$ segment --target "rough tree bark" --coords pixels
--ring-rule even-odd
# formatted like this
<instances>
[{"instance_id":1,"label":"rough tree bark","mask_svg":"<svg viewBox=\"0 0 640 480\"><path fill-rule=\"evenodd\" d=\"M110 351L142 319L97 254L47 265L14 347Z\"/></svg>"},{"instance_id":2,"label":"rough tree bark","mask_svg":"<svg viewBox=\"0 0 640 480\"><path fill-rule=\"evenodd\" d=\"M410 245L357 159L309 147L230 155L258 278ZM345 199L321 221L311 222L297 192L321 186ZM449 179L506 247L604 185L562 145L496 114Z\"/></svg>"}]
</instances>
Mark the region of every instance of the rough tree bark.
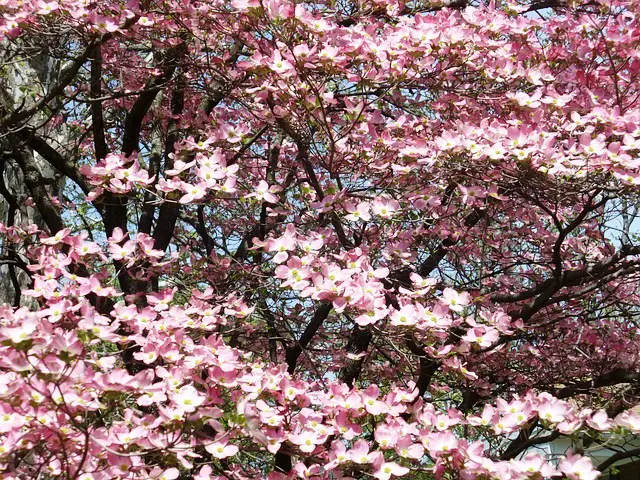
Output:
<instances>
[{"instance_id":1,"label":"rough tree bark","mask_svg":"<svg viewBox=\"0 0 640 480\"><path fill-rule=\"evenodd\" d=\"M41 229L47 229L46 223L37 208L31 207L32 203L26 200L35 196L25 181L23 169L16 157L17 152L26 156L29 163L37 167L37 180L40 185L49 195L57 197L61 194L65 179L47 162L30 147L24 146L18 138L21 132L0 138L0 222L6 225L26 226L34 223ZM0 110L3 116L22 104L28 105L47 93L58 77L61 70L61 61L43 52L26 60L15 56L8 44L1 44L0 49L0 64L4 64L0 77ZM6 303L26 305L30 300L21 295L21 291L29 286L30 280L20 253L11 250L2 241L0 236L0 304ZM64 123L54 127L47 127L39 130L39 135L45 135L52 140L58 150L64 152L69 144L71 131ZM35 127L46 118L43 110L30 119L27 126Z\"/></svg>"}]
</instances>

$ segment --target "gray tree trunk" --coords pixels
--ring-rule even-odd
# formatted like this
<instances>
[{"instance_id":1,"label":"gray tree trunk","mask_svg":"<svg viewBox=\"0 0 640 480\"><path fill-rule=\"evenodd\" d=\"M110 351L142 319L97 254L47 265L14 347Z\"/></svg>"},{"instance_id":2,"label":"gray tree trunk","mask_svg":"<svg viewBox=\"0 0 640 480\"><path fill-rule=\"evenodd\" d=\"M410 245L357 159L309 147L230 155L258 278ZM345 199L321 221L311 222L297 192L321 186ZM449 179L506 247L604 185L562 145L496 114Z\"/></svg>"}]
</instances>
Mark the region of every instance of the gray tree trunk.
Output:
<instances>
[{"instance_id":1,"label":"gray tree trunk","mask_svg":"<svg viewBox=\"0 0 640 480\"><path fill-rule=\"evenodd\" d=\"M27 107L47 91L55 82L60 71L60 62L45 54L37 55L27 60L12 57L12 49L7 45L0 44L0 64L4 64L0 77L0 94L5 108L14 109L22 105ZM2 149L0 157L0 221L5 225L14 225L24 227L35 223L40 229L46 230L43 220L37 209L26 205L31 193L27 187L20 167L11 156L9 139L0 137L0 145ZM23 251L17 250L0 235L0 303L28 305L33 302L27 297L21 296L17 289L23 290L30 287L30 276L18 265L26 260ZM64 180L51 165L30 149L24 148L23 153L29 157L36 165L49 193L60 195ZM53 139L61 146L69 145L69 130L64 124L52 130L46 127L39 130L39 134ZM27 124L33 127L41 125L46 119L44 113L34 115Z\"/></svg>"}]
</instances>

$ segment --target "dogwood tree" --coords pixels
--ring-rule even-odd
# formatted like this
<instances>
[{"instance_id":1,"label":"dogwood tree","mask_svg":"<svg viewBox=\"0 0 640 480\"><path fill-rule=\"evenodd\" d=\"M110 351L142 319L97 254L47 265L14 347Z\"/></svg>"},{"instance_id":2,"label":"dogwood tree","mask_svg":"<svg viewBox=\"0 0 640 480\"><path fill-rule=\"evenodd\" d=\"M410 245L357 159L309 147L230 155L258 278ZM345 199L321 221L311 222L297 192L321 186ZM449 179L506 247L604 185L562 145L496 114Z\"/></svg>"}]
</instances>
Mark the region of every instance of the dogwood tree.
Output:
<instances>
[{"instance_id":1,"label":"dogwood tree","mask_svg":"<svg viewBox=\"0 0 640 480\"><path fill-rule=\"evenodd\" d=\"M243 0L0 0L0 161L2 298L9 302L0 307L0 473L2 479L391 479L591 479L640 451L625 444L640 428L640 333L640 243L635 222L640 196L640 6L636 0L519 1ZM565 437L574 447L558 458L545 456L534 447ZM608 448L613 456L595 466L588 452Z\"/></svg>"}]
</instances>

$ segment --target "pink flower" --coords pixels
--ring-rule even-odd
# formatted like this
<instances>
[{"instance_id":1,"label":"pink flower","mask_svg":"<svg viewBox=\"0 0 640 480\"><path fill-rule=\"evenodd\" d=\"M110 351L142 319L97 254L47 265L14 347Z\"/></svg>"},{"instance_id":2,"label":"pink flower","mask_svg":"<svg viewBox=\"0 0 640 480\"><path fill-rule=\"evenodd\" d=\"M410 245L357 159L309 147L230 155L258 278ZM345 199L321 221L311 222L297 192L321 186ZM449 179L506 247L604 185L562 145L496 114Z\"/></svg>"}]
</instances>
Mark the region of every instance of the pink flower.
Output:
<instances>
[{"instance_id":1,"label":"pink flower","mask_svg":"<svg viewBox=\"0 0 640 480\"><path fill-rule=\"evenodd\" d=\"M439 432L430 434L423 438L423 442L429 451L429 455L434 456L445 455L450 453L458 448L458 439L450 432Z\"/></svg>"},{"instance_id":2,"label":"pink flower","mask_svg":"<svg viewBox=\"0 0 640 480\"><path fill-rule=\"evenodd\" d=\"M295 290L300 290L307 286L309 282L305 280L310 277L311 273L308 268L302 266L302 262L299 257L293 257L288 260L287 265L279 265L275 270L276 277L285 281L280 285L283 287L292 286Z\"/></svg>"},{"instance_id":3,"label":"pink flower","mask_svg":"<svg viewBox=\"0 0 640 480\"><path fill-rule=\"evenodd\" d=\"M147 342L147 344L141 351L134 353L134 358L147 364L151 364L155 362L158 358L157 346Z\"/></svg>"},{"instance_id":4,"label":"pink flower","mask_svg":"<svg viewBox=\"0 0 640 480\"><path fill-rule=\"evenodd\" d=\"M401 466L394 462L383 462L374 472L374 477L380 480L389 480L393 474L393 476L403 476L409 473L410 469L405 467Z\"/></svg>"},{"instance_id":5,"label":"pink flower","mask_svg":"<svg viewBox=\"0 0 640 480\"><path fill-rule=\"evenodd\" d=\"M421 304L417 304L416 307L419 318L418 328L425 329L445 329L451 326L452 321L446 307L440 304L436 304L432 309L425 308Z\"/></svg>"},{"instance_id":6,"label":"pink flower","mask_svg":"<svg viewBox=\"0 0 640 480\"><path fill-rule=\"evenodd\" d=\"M201 405L205 402L206 397L198 392L192 385L187 385L180 388L177 393L169 395L170 397L175 404L183 411L188 413L193 412Z\"/></svg>"},{"instance_id":7,"label":"pink flower","mask_svg":"<svg viewBox=\"0 0 640 480\"><path fill-rule=\"evenodd\" d=\"M608 430L612 427L612 423L607 414L605 410L599 410L595 412L591 418L587 419L586 423L592 428L597 430L604 431Z\"/></svg>"},{"instance_id":8,"label":"pink flower","mask_svg":"<svg viewBox=\"0 0 640 480\"><path fill-rule=\"evenodd\" d=\"M280 200L278 196L273 193L280 191L280 187L274 186L270 186L263 180L261 180L258 185L255 189L255 191L245 196L245 198L255 198L260 201L264 200L265 201L271 203L278 203Z\"/></svg>"},{"instance_id":9,"label":"pink flower","mask_svg":"<svg viewBox=\"0 0 640 480\"><path fill-rule=\"evenodd\" d=\"M295 445L297 445L300 450L305 453L311 453L315 450L317 445L321 443L317 435L313 430L305 429L301 433L297 434L293 434L289 435L289 440Z\"/></svg>"},{"instance_id":10,"label":"pink flower","mask_svg":"<svg viewBox=\"0 0 640 480\"><path fill-rule=\"evenodd\" d=\"M209 465L204 465L193 478L193 480L212 480L213 468Z\"/></svg>"},{"instance_id":11,"label":"pink flower","mask_svg":"<svg viewBox=\"0 0 640 480\"><path fill-rule=\"evenodd\" d=\"M164 471L157 477L153 477L158 479L159 480L174 480L179 477L179 471L178 469L174 467Z\"/></svg>"},{"instance_id":12,"label":"pink flower","mask_svg":"<svg viewBox=\"0 0 640 480\"><path fill-rule=\"evenodd\" d=\"M205 446L205 450L210 453L214 457L219 459L223 459L237 454L239 450L238 446L229 444L225 441L218 441L213 443L212 443Z\"/></svg>"},{"instance_id":13,"label":"pink flower","mask_svg":"<svg viewBox=\"0 0 640 480\"><path fill-rule=\"evenodd\" d=\"M475 328L469 329L466 333L462 338L465 342L477 345L482 348L489 347L499 339L499 332L494 328L487 328L480 326Z\"/></svg>"},{"instance_id":14,"label":"pink flower","mask_svg":"<svg viewBox=\"0 0 640 480\"><path fill-rule=\"evenodd\" d=\"M331 470L335 468L341 464L347 462L349 459L344 443L340 441L334 441L331 445L331 449L329 452L329 457L332 460L324 466L325 470Z\"/></svg>"},{"instance_id":15,"label":"pink flower","mask_svg":"<svg viewBox=\"0 0 640 480\"><path fill-rule=\"evenodd\" d=\"M97 15L94 15L92 21L93 19L94 24L98 29L106 31L111 33L116 32L119 28L118 20L110 17L101 17Z\"/></svg>"},{"instance_id":16,"label":"pink flower","mask_svg":"<svg viewBox=\"0 0 640 480\"><path fill-rule=\"evenodd\" d=\"M565 420L565 416L568 412L568 406L564 401L552 399L550 400L544 400L538 407L538 414L540 419L553 423L559 423Z\"/></svg>"},{"instance_id":17,"label":"pink flower","mask_svg":"<svg viewBox=\"0 0 640 480\"><path fill-rule=\"evenodd\" d=\"M444 290L440 299L443 304L447 305L449 309L455 312L460 312L465 308L463 307L470 303L471 299L470 295L466 292L460 293L451 288L447 287Z\"/></svg>"},{"instance_id":18,"label":"pink flower","mask_svg":"<svg viewBox=\"0 0 640 480\"><path fill-rule=\"evenodd\" d=\"M401 307L400 310L393 310L391 314L390 313L391 324L395 326L411 326L416 325L418 321L417 314L415 307L411 304L408 304Z\"/></svg>"},{"instance_id":19,"label":"pink flower","mask_svg":"<svg viewBox=\"0 0 640 480\"><path fill-rule=\"evenodd\" d=\"M540 90L538 90L531 96L526 93L522 92L517 92L514 96L514 98L519 105L524 107L533 108L538 108L541 104L539 100L541 98L541 94Z\"/></svg>"},{"instance_id":20,"label":"pink flower","mask_svg":"<svg viewBox=\"0 0 640 480\"><path fill-rule=\"evenodd\" d=\"M382 424L377 427L374 434L375 439L382 449L394 448L396 444L398 439L399 433L397 426L393 425Z\"/></svg>"},{"instance_id":21,"label":"pink flower","mask_svg":"<svg viewBox=\"0 0 640 480\"><path fill-rule=\"evenodd\" d=\"M349 457L352 462L359 464L368 464L373 462L377 457L376 452L369 453L369 445L367 441L360 439L354 443L353 448L349 452Z\"/></svg>"},{"instance_id":22,"label":"pink flower","mask_svg":"<svg viewBox=\"0 0 640 480\"><path fill-rule=\"evenodd\" d=\"M271 19L283 19L292 18L294 14L294 6L293 2L286 1L282 0L268 0L265 2L267 11Z\"/></svg>"},{"instance_id":23,"label":"pink flower","mask_svg":"<svg viewBox=\"0 0 640 480\"><path fill-rule=\"evenodd\" d=\"M57 10L58 10L59 6L58 2L52 1L50 2L38 1L37 4L39 8L38 13L42 15L47 15Z\"/></svg>"},{"instance_id":24,"label":"pink flower","mask_svg":"<svg viewBox=\"0 0 640 480\"><path fill-rule=\"evenodd\" d=\"M515 463L515 465L520 472L527 474L537 474L542 478L550 478L557 474L557 471L550 465L549 465L541 455L534 453L529 453L519 462ZM538 478L534 476L533 478Z\"/></svg>"},{"instance_id":25,"label":"pink flower","mask_svg":"<svg viewBox=\"0 0 640 480\"><path fill-rule=\"evenodd\" d=\"M138 246L147 257L155 258L156 259L161 258L165 255L163 251L154 249L155 240L151 236L144 234L138 234L137 238Z\"/></svg>"},{"instance_id":26,"label":"pink flower","mask_svg":"<svg viewBox=\"0 0 640 480\"><path fill-rule=\"evenodd\" d=\"M630 410L620 413L615 419L615 424L622 427L627 429L635 433L640 433L640 414L634 410Z\"/></svg>"},{"instance_id":27,"label":"pink flower","mask_svg":"<svg viewBox=\"0 0 640 480\"><path fill-rule=\"evenodd\" d=\"M291 75L296 72L294 67L288 60L284 59L279 51L275 49L272 62L269 66L274 72L287 76Z\"/></svg>"},{"instance_id":28,"label":"pink flower","mask_svg":"<svg viewBox=\"0 0 640 480\"><path fill-rule=\"evenodd\" d=\"M295 228L293 225L289 224L286 229L285 235L278 238L270 239L267 243L267 252L277 252L273 259L274 263L282 263L287 260L288 256L287 252L293 250L296 246Z\"/></svg>"},{"instance_id":29,"label":"pink flower","mask_svg":"<svg viewBox=\"0 0 640 480\"><path fill-rule=\"evenodd\" d=\"M297 474L298 478L306 479L319 478L316 476L322 473L321 465L316 464L308 467L302 462L297 462L294 467L293 471Z\"/></svg>"},{"instance_id":30,"label":"pink flower","mask_svg":"<svg viewBox=\"0 0 640 480\"><path fill-rule=\"evenodd\" d=\"M497 421L498 415L494 407L486 403L480 416L472 416L467 419L470 424L476 426L488 426Z\"/></svg>"},{"instance_id":31,"label":"pink flower","mask_svg":"<svg viewBox=\"0 0 640 480\"><path fill-rule=\"evenodd\" d=\"M379 392L377 386L371 385L362 395L362 400L365 408L367 412L373 415L379 415L387 412L388 408L387 404L377 399Z\"/></svg>"},{"instance_id":32,"label":"pink flower","mask_svg":"<svg viewBox=\"0 0 640 480\"><path fill-rule=\"evenodd\" d=\"M400 208L400 204L396 200L385 198L376 198L373 203L372 208L372 212L377 216L384 218L391 218L396 211Z\"/></svg>"},{"instance_id":33,"label":"pink flower","mask_svg":"<svg viewBox=\"0 0 640 480\"><path fill-rule=\"evenodd\" d=\"M304 237L301 237L297 239L298 246L305 252L309 254L314 254L323 247L324 243L323 237L319 234L315 232L311 232Z\"/></svg>"},{"instance_id":34,"label":"pink flower","mask_svg":"<svg viewBox=\"0 0 640 480\"><path fill-rule=\"evenodd\" d=\"M76 247L75 251L82 256L89 255L97 253L101 251L100 247L94 242L82 242L82 244Z\"/></svg>"},{"instance_id":35,"label":"pink flower","mask_svg":"<svg viewBox=\"0 0 640 480\"><path fill-rule=\"evenodd\" d=\"M423 457L424 453L424 448L421 444L413 442L410 436L403 436L397 443L395 449L398 454L403 457L418 460Z\"/></svg>"},{"instance_id":36,"label":"pink flower","mask_svg":"<svg viewBox=\"0 0 640 480\"><path fill-rule=\"evenodd\" d=\"M62 242L62 240L69 236L71 232L69 228L65 228L57 232L54 236L42 239L41 240L42 245L56 245Z\"/></svg>"},{"instance_id":37,"label":"pink flower","mask_svg":"<svg viewBox=\"0 0 640 480\"><path fill-rule=\"evenodd\" d=\"M371 324L373 324L387 316L387 310L383 308L384 309L377 309L375 308L372 310L364 313L354 318L354 320L357 324L361 326L365 326Z\"/></svg>"},{"instance_id":38,"label":"pink flower","mask_svg":"<svg viewBox=\"0 0 640 480\"><path fill-rule=\"evenodd\" d=\"M451 150L455 148L461 144L461 138L457 135L453 134L452 132L447 131L441 136L436 138L435 141L436 145L443 151Z\"/></svg>"},{"instance_id":39,"label":"pink flower","mask_svg":"<svg viewBox=\"0 0 640 480\"><path fill-rule=\"evenodd\" d=\"M367 221L371 220L370 209L369 203L365 202L361 202L357 204L357 205L351 202L347 202L345 205L345 209L349 214L345 218L351 221L359 221L357 220Z\"/></svg>"},{"instance_id":40,"label":"pink flower","mask_svg":"<svg viewBox=\"0 0 640 480\"><path fill-rule=\"evenodd\" d=\"M148 303L153 306L154 310L157 312L163 311L168 309L169 304L173 298L174 290L170 289L165 289L158 292L154 292L147 295L146 298Z\"/></svg>"},{"instance_id":41,"label":"pink flower","mask_svg":"<svg viewBox=\"0 0 640 480\"><path fill-rule=\"evenodd\" d=\"M451 427L460 423L460 419L455 415L451 415L452 412L447 413L437 414L433 420L433 424L437 430L442 431L446 431Z\"/></svg>"},{"instance_id":42,"label":"pink flower","mask_svg":"<svg viewBox=\"0 0 640 480\"><path fill-rule=\"evenodd\" d=\"M1 329L0 332L3 336L7 337L12 343L17 344L29 339L38 327L38 322L35 315L28 315L20 321L19 325L15 327L6 327Z\"/></svg>"},{"instance_id":43,"label":"pink flower","mask_svg":"<svg viewBox=\"0 0 640 480\"><path fill-rule=\"evenodd\" d=\"M559 467L560 471L566 475L570 480L595 480L600 476L600 472L594 468L592 463L589 458L577 455L570 454L560 463Z\"/></svg>"},{"instance_id":44,"label":"pink flower","mask_svg":"<svg viewBox=\"0 0 640 480\"><path fill-rule=\"evenodd\" d=\"M109 245L109 249L112 255L115 260L130 260L135 250L136 246L133 241L129 240L121 246L117 244L113 244Z\"/></svg>"},{"instance_id":45,"label":"pink flower","mask_svg":"<svg viewBox=\"0 0 640 480\"><path fill-rule=\"evenodd\" d=\"M465 204L473 206L479 204L479 199L484 199L487 195L486 191L482 188L475 186L467 187L460 185L458 187L463 195L462 200Z\"/></svg>"},{"instance_id":46,"label":"pink flower","mask_svg":"<svg viewBox=\"0 0 640 480\"><path fill-rule=\"evenodd\" d=\"M230 124L226 124L221 128L223 138L230 143L237 143L241 142L243 137L248 131L245 126L238 126Z\"/></svg>"},{"instance_id":47,"label":"pink flower","mask_svg":"<svg viewBox=\"0 0 640 480\"><path fill-rule=\"evenodd\" d=\"M182 185L182 190L186 193L179 200L180 203L185 204L193 202L195 200L200 200L205 196L207 192L205 187L201 184L195 185L191 185L186 183Z\"/></svg>"},{"instance_id":48,"label":"pink flower","mask_svg":"<svg viewBox=\"0 0 640 480\"><path fill-rule=\"evenodd\" d=\"M255 308L256 307L250 307L241 299L234 298L229 300L227 305L224 310L225 315L232 315L238 318L244 318L252 314Z\"/></svg>"}]
</instances>

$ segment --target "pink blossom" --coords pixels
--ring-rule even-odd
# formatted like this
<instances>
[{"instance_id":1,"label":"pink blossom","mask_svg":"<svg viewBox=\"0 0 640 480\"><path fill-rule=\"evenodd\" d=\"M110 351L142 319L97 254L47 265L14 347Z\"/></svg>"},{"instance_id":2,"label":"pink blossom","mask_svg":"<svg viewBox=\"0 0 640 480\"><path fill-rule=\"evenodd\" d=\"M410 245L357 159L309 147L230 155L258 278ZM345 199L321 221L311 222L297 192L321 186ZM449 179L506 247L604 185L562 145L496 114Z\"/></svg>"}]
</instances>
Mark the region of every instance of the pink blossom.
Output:
<instances>
[{"instance_id":1,"label":"pink blossom","mask_svg":"<svg viewBox=\"0 0 640 480\"><path fill-rule=\"evenodd\" d=\"M394 476L403 476L410 472L410 468L403 467L394 462L382 462L379 466L374 472L374 477L380 480L387 480Z\"/></svg>"},{"instance_id":2,"label":"pink blossom","mask_svg":"<svg viewBox=\"0 0 640 480\"><path fill-rule=\"evenodd\" d=\"M354 443L353 448L349 452L349 457L354 463L361 464L368 464L373 462L377 457L376 452L370 452L368 443L364 440L360 439Z\"/></svg>"},{"instance_id":3,"label":"pink blossom","mask_svg":"<svg viewBox=\"0 0 640 480\"><path fill-rule=\"evenodd\" d=\"M397 326L409 326L416 325L418 321L417 313L413 305L409 304L403 306L400 310L392 312L390 316L391 320L391 324Z\"/></svg>"},{"instance_id":4,"label":"pink blossom","mask_svg":"<svg viewBox=\"0 0 640 480\"><path fill-rule=\"evenodd\" d=\"M345 204L345 210L350 213L345 218L352 221L367 221L371 220L370 209L370 204L366 202L360 202L356 204L349 202Z\"/></svg>"},{"instance_id":5,"label":"pink blossom","mask_svg":"<svg viewBox=\"0 0 640 480\"><path fill-rule=\"evenodd\" d=\"M280 189L276 186L269 186L265 181L261 180L256 188L255 192L249 194L244 197L247 198L255 198L260 201L264 200L271 203L279 203L279 198L274 193Z\"/></svg>"},{"instance_id":6,"label":"pink blossom","mask_svg":"<svg viewBox=\"0 0 640 480\"><path fill-rule=\"evenodd\" d=\"M223 441L218 441L205 446L205 450L215 457L215 458L222 459L236 455L240 449L235 445L231 445Z\"/></svg>"},{"instance_id":7,"label":"pink blossom","mask_svg":"<svg viewBox=\"0 0 640 480\"><path fill-rule=\"evenodd\" d=\"M19 321L19 324L13 327L4 327L0 329L0 333L12 342L12 343L17 344L29 339L38 327L37 317L34 315L29 315Z\"/></svg>"},{"instance_id":8,"label":"pink blossom","mask_svg":"<svg viewBox=\"0 0 640 480\"><path fill-rule=\"evenodd\" d=\"M600 476L600 472L594 468L591 460L586 457L570 454L560 462L559 470L572 480L595 480Z\"/></svg>"},{"instance_id":9,"label":"pink blossom","mask_svg":"<svg viewBox=\"0 0 640 480\"><path fill-rule=\"evenodd\" d=\"M63 240L68 237L71 232L70 228L66 228L59 231L52 237L44 238L40 240L42 244L47 245L55 245L59 243Z\"/></svg>"},{"instance_id":10,"label":"pink blossom","mask_svg":"<svg viewBox=\"0 0 640 480\"><path fill-rule=\"evenodd\" d=\"M462 338L466 343L475 344L482 348L486 348L490 346L494 343L499 339L499 332L493 328L477 327L468 330Z\"/></svg>"},{"instance_id":11,"label":"pink blossom","mask_svg":"<svg viewBox=\"0 0 640 480\"><path fill-rule=\"evenodd\" d=\"M428 450L430 455L437 456L451 453L454 450L458 448L458 439L450 432L439 432L430 434L423 438L423 443Z\"/></svg>"},{"instance_id":12,"label":"pink blossom","mask_svg":"<svg viewBox=\"0 0 640 480\"><path fill-rule=\"evenodd\" d=\"M372 205L372 211L374 215L384 218L391 218L396 211L400 208L400 204L396 200L385 198L376 198Z\"/></svg>"},{"instance_id":13,"label":"pink blossom","mask_svg":"<svg viewBox=\"0 0 640 480\"><path fill-rule=\"evenodd\" d=\"M423 446L418 443L415 443L412 441L410 436L403 436L397 443L395 449L400 456L405 458L418 459L422 458L424 454L424 450Z\"/></svg>"},{"instance_id":14,"label":"pink blossom","mask_svg":"<svg viewBox=\"0 0 640 480\"><path fill-rule=\"evenodd\" d=\"M471 298L469 294L465 292L461 293L456 292L454 289L448 287L443 290L442 295L440 299L443 304L447 305L449 309L455 312L461 312L464 308L467 305L471 302Z\"/></svg>"},{"instance_id":15,"label":"pink blossom","mask_svg":"<svg viewBox=\"0 0 640 480\"><path fill-rule=\"evenodd\" d=\"M611 428L612 424L607 415L606 411L602 410L599 410L593 414L591 418L587 419L587 424L591 427L598 430L602 431L606 431Z\"/></svg>"},{"instance_id":16,"label":"pink blossom","mask_svg":"<svg viewBox=\"0 0 640 480\"><path fill-rule=\"evenodd\" d=\"M317 444L321 443L315 432L311 430L303 430L301 433L289 435L289 439L293 444L298 446L298 447L302 452L309 453L313 452L316 448Z\"/></svg>"},{"instance_id":17,"label":"pink blossom","mask_svg":"<svg viewBox=\"0 0 640 480\"><path fill-rule=\"evenodd\" d=\"M538 411L539 417L543 420L548 421L554 423L559 423L565 420L565 417L568 412L568 407L566 403L560 400L550 399L552 400L544 400L538 407Z\"/></svg>"},{"instance_id":18,"label":"pink blossom","mask_svg":"<svg viewBox=\"0 0 640 480\"><path fill-rule=\"evenodd\" d=\"M191 185L186 183L182 185L182 190L186 193L178 200L183 204L190 203L196 200L200 200L205 196L207 192L203 185Z\"/></svg>"},{"instance_id":19,"label":"pink blossom","mask_svg":"<svg viewBox=\"0 0 640 480\"><path fill-rule=\"evenodd\" d=\"M192 412L205 401L205 397L198 392L192 385L187 385L180 388L175 394L171 394L170 397L176 405L185 412Z\"/></svg>"}]
</instances>

